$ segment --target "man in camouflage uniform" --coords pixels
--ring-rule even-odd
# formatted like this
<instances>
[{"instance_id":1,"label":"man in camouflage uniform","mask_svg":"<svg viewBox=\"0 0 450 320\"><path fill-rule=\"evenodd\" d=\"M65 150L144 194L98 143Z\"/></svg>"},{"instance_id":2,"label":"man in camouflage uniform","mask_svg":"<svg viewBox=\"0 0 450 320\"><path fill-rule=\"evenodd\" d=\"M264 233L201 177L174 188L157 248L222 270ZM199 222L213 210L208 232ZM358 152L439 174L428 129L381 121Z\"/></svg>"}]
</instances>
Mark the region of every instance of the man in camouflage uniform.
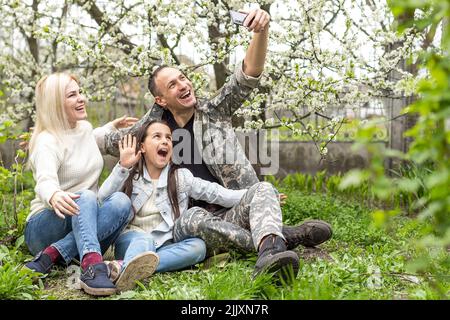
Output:
<instances>
[{"instance_id":1,"label":"man in camouflage uniform","mask_svg":"<svg viewBox=\"0 0 450 320\"><path fill-rule=\"evenodd\" d=\"M155 103L146 115L129 130L111 133L105 137L105 146L108 153L118 157L118 142L125 133L133 134L145 123L153 119L162 119L167 121L173 131L174 141L174 162L179 163L176 158L177 132L182 131L184 147L190 147L189 154L183 154L183 159L187 156L187 161L182 161L179 166L189 168L194 176L214 182L231 189L248 189L240 203L232 209L219 208L200 202L196 203L176 221L174 229L174 240L178 241L190 237L201 237L207 245L209 255L218 250L238 250L244 252L259 251L259 257L255 268L257 273L264 270L275 271L286 265L291 265L296 273L299 263L298 256L290 250L300 245L314 246L331 238L331 228L327 223L317 220L309 221L300 226L294 227L283 226L278 193L269 183L260 183L251 164L247 158L232 128L231 117L258 84L263 70L267 50L269 14L261 9L250 11L243 24L254 34L243 61L237 65L234 73L216 96L209 100L197 100L191 82L179 69L163 66L156 69L149 80L149 89L155 98Z\"/></svg>"}]
</instances>

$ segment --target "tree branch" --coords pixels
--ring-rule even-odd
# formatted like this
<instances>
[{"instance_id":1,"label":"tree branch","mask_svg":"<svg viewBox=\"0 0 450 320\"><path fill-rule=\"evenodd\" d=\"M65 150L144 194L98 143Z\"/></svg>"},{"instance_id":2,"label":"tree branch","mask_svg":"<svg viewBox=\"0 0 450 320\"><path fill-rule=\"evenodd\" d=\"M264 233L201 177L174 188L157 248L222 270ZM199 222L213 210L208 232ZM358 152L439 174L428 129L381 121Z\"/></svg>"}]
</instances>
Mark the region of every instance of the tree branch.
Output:
<instances>
[{"instance_id":1,"label":"tree branch","mask_svg":"<svg viewBox=\"0 0 450 320\"><path fill-rule=\"evenodd\" d=\"M94 21L100 26L105 25L105 33L110 32L111 36L118 36L119 38L118 42L123 46L122 51L127 54L131 53L132 49L136 47L136 45L130 41L126 35L117 27L115 25L108 17L105 13L101 11L94 1L88 0L74 0L78 5L82 7L89 2L89 6L86 9L89 14Z\"/></svg>"}]
</instances>

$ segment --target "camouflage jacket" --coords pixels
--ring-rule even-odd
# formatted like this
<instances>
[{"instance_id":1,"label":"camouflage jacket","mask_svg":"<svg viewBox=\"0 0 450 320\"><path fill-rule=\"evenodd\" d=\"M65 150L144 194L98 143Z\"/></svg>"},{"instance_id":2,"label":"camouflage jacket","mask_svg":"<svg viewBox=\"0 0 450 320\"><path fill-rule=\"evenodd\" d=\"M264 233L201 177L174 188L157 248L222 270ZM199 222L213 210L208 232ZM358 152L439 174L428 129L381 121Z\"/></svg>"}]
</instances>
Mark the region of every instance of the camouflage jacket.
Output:
<instances>
[{"instance_id":1,"label":"camouflage jacket","mask_svg":"<svg viewBox=\"0 0 450 320\"><path fill-rule=\"evenodd\" d=\"M205 163L210 171L224 187L232 189L242 189L250 187L259 181L255 171L250 162L246 157L243 149L238 140L232 127L231 120L233 113L239 108L259 82L260 77L256 78L243 74L242 61L236 68L234 73L214 98L207 100L199 100L195 108L193 129L195 140ZM155 103L146 114L131 128L110 133L105 136L105 144L106 152L114 156L119 156L118 142L124 134L135 134L142 125L153 119L161 120L164 109Z\"/></svg>"}]
</instances>

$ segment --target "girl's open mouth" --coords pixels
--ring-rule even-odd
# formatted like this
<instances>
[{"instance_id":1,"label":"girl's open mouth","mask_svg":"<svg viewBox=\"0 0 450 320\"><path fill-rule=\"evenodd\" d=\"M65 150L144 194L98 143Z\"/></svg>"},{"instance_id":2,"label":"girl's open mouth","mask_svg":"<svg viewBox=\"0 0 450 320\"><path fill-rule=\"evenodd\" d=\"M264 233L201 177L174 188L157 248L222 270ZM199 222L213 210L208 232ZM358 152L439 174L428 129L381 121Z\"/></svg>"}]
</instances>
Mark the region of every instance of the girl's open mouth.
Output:
<instances>
[{"instance_id":1,"label":"girl's open mouth","mask_svg":"<svg viewBox=\"0 0 450 320\"><path fill-rule=\"evenodd\" d=\"M162 149L161 149L157 151L157 154L165 158L167 156L168 152L168 150Z\"/></svg>"}]
</instances>

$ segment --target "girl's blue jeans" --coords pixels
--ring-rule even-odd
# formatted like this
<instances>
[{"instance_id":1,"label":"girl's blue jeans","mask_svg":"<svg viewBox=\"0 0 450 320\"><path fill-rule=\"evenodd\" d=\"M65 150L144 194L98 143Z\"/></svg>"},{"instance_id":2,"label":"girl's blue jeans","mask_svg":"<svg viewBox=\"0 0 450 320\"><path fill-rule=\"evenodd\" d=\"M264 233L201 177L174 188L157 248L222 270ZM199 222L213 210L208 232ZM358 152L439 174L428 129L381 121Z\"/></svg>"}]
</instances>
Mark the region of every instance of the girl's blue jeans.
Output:
<instances>
[{"instance_id":1,"label":"girl's blue jeans","mask_svg":"<svg viewBox=\"0 0 450 320\"><path fill-rule=\"evenodd\" d=\"M206 253L206 246L203 240L196 238L189 238L179 242L164 245L156 249L153 237L147 233L136 231L128 231L121 234L115 243L115 258L124 261L122 268L123 270L131 260L139 254L149 251L155 252L159 257L159 264L155 272L163 272L179 270L196 264L204 260Z\"/></svg>"}]
</instances>

